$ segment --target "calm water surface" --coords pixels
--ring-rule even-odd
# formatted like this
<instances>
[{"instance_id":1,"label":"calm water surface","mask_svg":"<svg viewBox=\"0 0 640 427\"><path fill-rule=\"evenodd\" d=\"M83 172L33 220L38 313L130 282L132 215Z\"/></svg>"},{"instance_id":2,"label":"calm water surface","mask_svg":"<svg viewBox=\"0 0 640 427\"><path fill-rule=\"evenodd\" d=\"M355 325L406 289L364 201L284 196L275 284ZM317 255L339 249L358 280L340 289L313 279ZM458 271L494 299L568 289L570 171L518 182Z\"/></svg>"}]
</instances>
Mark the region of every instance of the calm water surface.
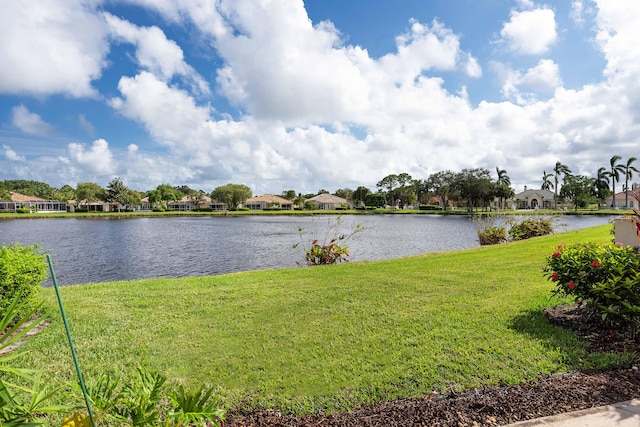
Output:
<instances>
[{"instance_id":1,"label":"calm water surface","mask_svg":"<svg viewBox=\"0 0 640 427\"><path fill-rule=\"evenodd\" d=\"M304 243L308 244L313 238L324 239L329 227L338 225L337 217L267 216L215 217L201 217L77 219L0 220L0 246L19 241L24 245L39 244L53 257L59 285L63 285L157 277L177 277L211 275L250 270L294 267L303 260L301 248L293 249L293 244L301 242L297 227L303 228ZM478 247L476 223L467 216L395 215L347 216L340 218L339 231L348 233L359 223L366 229L348 242L352 261L396 258L428 252ZM557 231L582 228L609 222L614 217L602 216L565 216L554 223Z\"/></svg>"}]
</instances>

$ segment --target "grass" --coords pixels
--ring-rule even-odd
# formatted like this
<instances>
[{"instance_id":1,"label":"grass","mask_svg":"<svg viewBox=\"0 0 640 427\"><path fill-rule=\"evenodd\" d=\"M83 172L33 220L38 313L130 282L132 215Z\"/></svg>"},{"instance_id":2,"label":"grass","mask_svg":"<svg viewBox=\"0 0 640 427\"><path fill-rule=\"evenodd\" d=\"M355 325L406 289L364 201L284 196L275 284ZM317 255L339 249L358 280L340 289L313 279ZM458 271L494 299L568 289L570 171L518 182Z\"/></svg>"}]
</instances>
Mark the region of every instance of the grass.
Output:
<instances>
[{"instance_id":1,"label":"grass","mask_svg":"<svg viewBox=\"0 0 640 427\"><path fill-rule=\"evenodd\" d=\"M560 303L550 293L552 285L541 273L546 258L560 242L610 241L610 225L606 225L518 242L455 252L435 253L395 260L355 263L332 266L241 273L210 277L162 279L69 286L61 288L80 363L89 379L107 371L130 375L138 362L176 379L196 385L206 382L219 386L227 408L271 408L298 413L341 410L384 400L503 384L515 384L551 373L610 366L620 362L614 355L587 355L584 344L572 334L548 324L540 309ZM44 370L55 382L74 381L74 371L52 288L43 292L54 323L26 346L32 350L19 363Z\"/></svg>"},{"instance_id":2,"label":"grass","mask_svg":"<svg viewBox=\"0 0 640 427\"><path fill-rule=\"evenodd\" d=\"M426 215L540 215L620 215L633 212L631 210L595 209L593 208L563 211L550 209L546 210L508 210L487 212L479 210L471 212L463 208L445 211L435 210L403 209L395 209L377 208L373 210L268 210L199 212L193 211L168 211L160 212L146 211L124 212L76 212L70 213L66 212L36 213L22 214L18 213L0 212L0 219L73 218L113 218L191 216L239 216L254 215L267 216L290 216L333 215L369 215L384 214L407 215L415 214Z\"/></svg>"}]
</instances>

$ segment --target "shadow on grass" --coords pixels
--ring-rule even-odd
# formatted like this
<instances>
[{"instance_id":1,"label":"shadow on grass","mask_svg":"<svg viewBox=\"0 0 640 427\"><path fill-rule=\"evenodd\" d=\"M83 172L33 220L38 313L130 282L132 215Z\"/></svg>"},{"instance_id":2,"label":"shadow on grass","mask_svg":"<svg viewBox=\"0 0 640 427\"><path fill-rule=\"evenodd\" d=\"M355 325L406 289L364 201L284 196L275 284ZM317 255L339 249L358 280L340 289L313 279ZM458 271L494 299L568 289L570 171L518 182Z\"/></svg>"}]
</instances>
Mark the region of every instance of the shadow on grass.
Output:
<instances>
[{"instance_id":1,"label":"shadow on grass","mask_svg":"<svg viewBox=\"0 0 640 427\"><path fill-rule=\"evenodd\" d=\"M510 328L520 333L525 334L541 343L546 349L559 352L563 363L573 370L588 371L612 369L626 367L637 359L637 355L629 353L593 352L588 351L589 343L579 337L576 333L551 324L541 310L530 310L517 315L507 324Z\"/></svg>"}]
</instances>

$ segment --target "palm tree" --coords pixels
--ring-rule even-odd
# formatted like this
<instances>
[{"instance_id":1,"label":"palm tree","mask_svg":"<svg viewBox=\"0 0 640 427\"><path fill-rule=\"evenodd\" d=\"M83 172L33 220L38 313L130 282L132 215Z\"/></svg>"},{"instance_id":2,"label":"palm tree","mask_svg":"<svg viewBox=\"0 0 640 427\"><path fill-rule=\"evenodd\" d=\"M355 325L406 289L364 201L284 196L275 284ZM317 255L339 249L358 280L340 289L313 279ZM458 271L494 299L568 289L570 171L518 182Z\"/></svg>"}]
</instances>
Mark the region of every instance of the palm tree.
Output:
<instances>
[{"instance_id":1,"label":"palm tree","mask_svg":"<svg viewBox=\"0 0 640 427\"><path fill-rule=\"evenodd\" d=\"M511 184L510 178L507 174L507 171L499 168L500 167L496 167L497 177L497 178L496 182L497 186L509 187ZM504 207L504 199L501 195L500 200L500 208L503 209Z\"/></svg>"},{"instance_id":2,"label":"palm tree","mask_svg":"<svg viewBox=\"0 0 640 427\"><path fill-rule=\"evenodd\" d=\"M624 172L625 166L616 162L622 158L615 154L610 160L610 166L611 168L609 174L611 178L612 182L612 203L611 207L616 207L616 200L615 183L620 181L620 175Z\"/></svg>"},{"instance_id":3,"label":"palm tree","mask_svg":"<svg viewBox=\"0 0 640 427\"><path fill-rule=\"evenodd\" d=\"M499 185L511 185L510 177L507 175L507 171L499 169L499 167L496 167L497 175L498 177L496 183Z\"/></svg>"},{"instance_id":4,"label":"palm tree","mask_svg":"<svg viewBox=\"0 0 640 427\"><path fill-rule=\"evenodd\" d=\"M557 210L557 202L558 182L559 176L562 175L570 174L571 170L565 165L558 161L555 166L554 169L554 180L555 184L554 189L554 201L555 207Z\"/></svg>"},{"instance_id":5,"label":"palm tree","mask_svg":"<svg viewBox=\"0 0 640 427\"><path fill-rule=\"evenodd\" d=\"M609 182L609 173L605 167L600 167L597 172L597 176L594 180L594 190L597 195L597 197L600 201L604 201L605 190L608 190Z\"/></svg>"},{"instance_id":6,"label":"palm tree","mask_svg":"<svg viewBox=\"0 0 640 427\"><path fill-rule=\"evenodd\" d=\"M546 171L543 171L543 182L541 188L543 190L549 190L553 188L554 188L553 182L549 179L554 175L552 174L547 174Z\"/></svg>"},{"instance_id":7,"label":"palm tree","mask_svg":"<svg viewBox=\"0 0 640 427\"><path fill-rule=\"evenodd\" d=\"M638 159L635 157L630 157L624 167L625 183L625 209L628 209L629 206L628 201L628 192L629 188L628 186L629 180L631 180L634 172L640 172L635 166L632 166L632 163Z\"/></svg>"}]
</instances>

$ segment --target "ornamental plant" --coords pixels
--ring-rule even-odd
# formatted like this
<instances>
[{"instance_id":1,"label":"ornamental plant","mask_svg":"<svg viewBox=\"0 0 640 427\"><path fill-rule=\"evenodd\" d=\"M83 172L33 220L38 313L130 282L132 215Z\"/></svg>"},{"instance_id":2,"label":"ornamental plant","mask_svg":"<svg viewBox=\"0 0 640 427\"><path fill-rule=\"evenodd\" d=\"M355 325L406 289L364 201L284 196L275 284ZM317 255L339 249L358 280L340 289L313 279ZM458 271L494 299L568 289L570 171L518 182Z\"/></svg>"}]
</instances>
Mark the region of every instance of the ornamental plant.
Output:
<instances>
[{"instance_id":1,"label":"ornamental plant","mask_svg":"<svg viewBox=\"0 0 640 427\"><path fill-rule=\"evenodd\" d=\"M42 381L39 374L32 369L24 367L17 367L16 364L22 353L16 350L11 351L12 347L21 341L26 340L30 331L34 330L45 318L35 316L39 306L29 310L26 306L26 302L19 297L15 297L0 318L0 426L36 426L44 424L43 415L68 411L70 407L50 404L53 397L63 392L59 389L49 389L47 383Z\"/></svg>"},{"instance_id":2,"label":"ornamental plant","mask_svg":"<svg viewBox=\"0 0 640 427\"><path fill-rule=\"evenodd\" d=\"M619 326L637 323L637 319L640 314L640 258L638 249L617 244L602 245L594 243L580 243L567 246L560 244L548 259L544 270L548 278L557 285L553 292L558 295L573 297L577 304L586 303L587 307L595 311L605 323L611 326Z\"/></svg>"},{"instance_id":3,"label":"ornamental plant","mask_svg":"<svg viewBox=\"0 0 640 427\"><path fill-rule=\"evenodd\" d=\"M220 427L226 416L226 411L220 407L220 399L211 385L188 390L182 385L176 387L168 384L166 376L138 365L137 376L124 380L115 375L102 374L96 382L90 385L88 390L97 418L123 426L135 427L164 425L166 427L207 426ZM62 427L73 427L68 424L69 418L64 418Z\"/></svg>"}]
</instances>

